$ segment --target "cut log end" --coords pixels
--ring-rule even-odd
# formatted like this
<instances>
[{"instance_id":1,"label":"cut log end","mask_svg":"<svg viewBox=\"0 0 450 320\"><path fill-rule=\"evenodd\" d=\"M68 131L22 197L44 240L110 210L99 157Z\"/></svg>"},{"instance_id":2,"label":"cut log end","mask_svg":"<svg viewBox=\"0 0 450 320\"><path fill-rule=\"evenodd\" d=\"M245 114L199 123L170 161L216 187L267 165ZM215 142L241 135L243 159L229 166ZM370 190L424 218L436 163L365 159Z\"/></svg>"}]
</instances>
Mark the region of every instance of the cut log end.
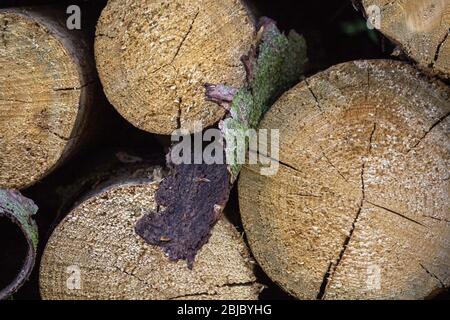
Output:
<instances>
[{"instance_id":1,"label":"cut log end","mask_svg":"<svg viewBox=\"0 0 450 320\"><path fill-rule=\"evenodd\" d=\"M385 0L381 1L377 0L362 0L363 7L370 21L375 26L384 34L398 44L407 55L417 62L418 66L432 74L436 74L446 79L450 78L450 1L446 0L410 0L406 1L400 0L389 1Z\"/></svg>"},{"instance_id":2,"label":"cut log end","mask_svg":"<svg viewBox=\"0 0 450 320\"><path fill-rule=\"evenodd\" d=\"M86 83L83 72L89 73L88 66L81 66L72 53L75 49L67 47L73 36L64 36L54 20L32 12L11 9L0 11L0 101L0 188L23 188L32 184L41 178L53 168L73 143L74 135L78 134L74 128L79 125L80 115L85 109L79 103L88 96L82 88ZM77 53L83 55L84 50Z\"/></svg>"},{"instance_id":3,"label":"cut log end","mask_svg":"<svg viewBox=\"0 0 450 320\"><path fill-rule=\"evenodd\" d=\"M257 260L273 280L297 297L305 299L417 299L424 298L434 290L450 285L450 237L449 177L450 145L449 137L450 127L450 90L446 86L422 77L409 65L391 61L361 61L339 65L306 80L284 95L269 112L262 124L262 128L280 130L280 169L277 175L269 177L261 176L259 166L248 166L242 171L239 189L241 213L252 250Z\"/></svg>"},{"instance_id":4,"label":"cut log end","mask_svg":"<svg viewBox=\"0 0 450 320\"><path fill-rule=\"evenodd\" d=\"M205 127L213 124L225 115L225 111L214 103L205 101L203 84L208 83L221 83L235 87L241 87L245 81L245 69L239 59L248 51L254 36L254 26L244 6L237 0L214 1L210 0L142 1L138 4L134 1L117 1L111 0L104 10L97 27L96 40L96 59L99 72L108 99L125 118L139 128L153 133L168 134L181 127L194 132L194 121L202 121Z\"/></svg>"},{"instance_id":5,"label":"cut log end","mask_svg":"<svg viewBox=\"0 0 450 320\"><path fill-rule=\"evenodd\" d=\"M96 195L75 208L55 231L46 248L41 265L40 276L41 295L45 299L256 299L260 288L257 284L252 269L251 259L241 237L230 223L222 221L216 226L210 241L202 250L198 257L193 270L189 270L185 261L172 262L164 254L160 248L147 245L134 231L136 221L151 210L156 210L154 196L158 187L158 183L126 183L114 186Z\"/></svg>"}]
</instances>

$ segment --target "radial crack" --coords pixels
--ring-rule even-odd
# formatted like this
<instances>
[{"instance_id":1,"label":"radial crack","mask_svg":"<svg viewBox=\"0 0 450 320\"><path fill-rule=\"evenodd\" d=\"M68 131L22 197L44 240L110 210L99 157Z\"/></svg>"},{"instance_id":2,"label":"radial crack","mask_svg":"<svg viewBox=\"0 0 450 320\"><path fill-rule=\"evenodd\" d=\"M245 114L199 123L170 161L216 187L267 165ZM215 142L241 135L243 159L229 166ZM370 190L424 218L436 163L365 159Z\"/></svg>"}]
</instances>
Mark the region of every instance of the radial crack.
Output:
<instances>
[{"instance_id":1,"label":"radial crack","mask_svg":"<svg viewBox=\"0 0 450 320\"><path fill-rule=\"evenodd\" d=\"M368 203L378 208L382 209L386 211L394 214L402 218L419 225L423 227L427 227L427 226L407 216L396 211L380 205L378 205L372 202L367 200L367 204Z\"/></svg>"},{"instance_id":2,"label":"radial crack","mask_svg":"<svg viewBox=\"0 0 450 320\"><path fill-rule=\"evenodd\" d=\"M423 217L431 219L442 222L450 223L450 220L441 218L439 218L431 216L423 215Z\"/></svg>"},{"instance_id":3,"label":"radial crack","mask_svg":"<svg viewBox=\"0 0 450 320\"><path fill-rule=\"evenodd\" d=\"M354 233L366 200L366 186L365 181L366 161L363 160L361 167L361 172L360 176L361 180L361 200L359 205L358 210L352 224L350 231L343 244L342 248L336 261L336 263L331 262L326 273L325 274L318 294L316 299L321 300L325 298L326 291L333 276L340 264L347 250ZM373 128L370 135L367 155L371 156L373 140L377 126L374 122Z\"/></svg>"},{"instance_id":4,"label":"radial crack","mask_svg":"<svg viewBox=\"0 0 450 320\"><path fill-rule=\"evenodd\" d=\"M217 296L218 294L219 293L214 293L208 292L204 292L194 293L181 295L173 297L172 296L169 300L183 299L191 297L205 296ZM256 284L255 280L250 282L240 283L235 283L225 284L217 287L217 289L225 288L240 287L247 287L255 285Z\"/></svg>"},{"instance_id":5,"label":"radial crack","mask_svg":"<svg viewBox=\"0 0 450 320\"><path fill-rule=\"evenodd\" d=\"M436 49L436 50L433 62L432 63L432 67L436 63L439 58L440 52L443 44L444 44L448 37L450 33L450 28L448 31L441 42L439 44Z\"/></svg>"},{"instance_id":6,"label":"radial crack","mask_svg":"<svg viewBox=\"0 0 450 320\"><path fill-rule=\"evenodd\" d=\"M73 91L80 90L94 83L96 81L90 81L77 87L70 87L56 88L51 89L56 92L63 91Z\"/></svg>"},{"instance_id":7,"label":"radial crack","mask_svg":"<svg viewBox=\"0 0 450 320\"><path fill-rule=\"evenodd\" d=\"M327 162L332 168L336 170L336 171L342 178L342 179L348 183L350 182L348 180L340 171L332 162L325 153L321 147L320 147L322 151L322 155L324 159L325 158Z\"/></svg>"},{"instance_id":8,"label":"radial crack","mask_svg":"<svg viewBox=\"0 0 450 320\"><path fill-rule=\"evenodd\" d=\"M434 274L428 270L425 266L420 263L419 264L425 272L431 276L433 278L437 280L440 284L442 288L446 288L446 287L443 281L440 279Z\"/></svg>"},{"instance_id":9,"label":"radial crack","mask_svg":"<svg viewBox=\"0 0 450 320\"><path fill-rule=\"evenodd\" d=\"M174 62L182 48L189 35L193 29L194 24L198 17L200 12L198 9L194 17L191 22L188 30L177 49L171 63L169 64L171 64Z\"/></svg>"},{"instance_id":10,"label":"radial crack","mask_svg":"<svg viewBox=\"0 0 450 320\"><path fill-rule=\"evenodd\" d=\"M421 143L432 131L435 128L443 122L446 118L450 116L450 112L449 112L443 116L436 121L423 135L421 138L419 138L418 142L413 145L408 151L408 153L418 147Z\"/></svg>"},{"instance_id":11,"label":"radial crack","mask_svg":"<svg viewBox=\"0 0 450 320\"><path fill-rule=\"evenodd\" d=\"M170 62L166 63L161 66L150 72L150 74L153 74L168 66L172 65L175 61L179 54L183 46L189 35L192 31L194 24L198 17L200 12L200 10L198 10L191 22L188 30L182 39L182 40L178 46L176 51Z\"/></svg>"},{"instance_id":12,"label":"radial crack","mask_svg":"<svg viewBox=\"0 0 450 320\"><path fill-rule=\"evenodd\" d=\"M176 120L177 126L178 129L182 129L182 110L181 106L182 102L182 98L179 98L178 108L177 112L177 116Z\"/></svg>"},{"instance_id":13,"label":"radial crack","mask_svg":"<svg viewBox=\"0 0 450 320\"><path fill-rule=\"evenodd\" d=\"M128 272L125 270L120 268L116 265L112 266L118 271L127 275L137 280L142 283L146 286L150 288L154 288L151 285L144 280L139 277L133 273Z\"/></svg>"},{"instance_id":14,"label":"radial crack","mask_svg":"<svg viewBox=\"0 0 450 320\"><path fill-rule=\"evenodd\" d=\"M61 140L66 141L66 142L70 140L71 140L71 138L67 138L47 128L45 128L46 131L53 135Z\"/></svg>"},{"instance_id":15,"label":"radial crack","mask_svg":"<svg viewBox=\"0 0 450 320\"><path fill-rule=\"evenodd\" d=\"M310 86L308 81L306 79L304 80L307 87L309 91L313 97L316 102L316 104L317 108L321 111L323 111L320 103L318 98Z\"/></svg>"},{"instance_id":16,"label":"radial crack","mask_svg":"<svg viewBox=\"0 0 450 320\"><path fill-rule=\"evenodd\" d=\"M318 300L322 300L324 298L328 286L332 277L336 271L340 264L345 254L350 242L356 228L356 225L359 220L360 215L364 204L364 196L362 199L357 213L352 224L352 227L349 234L346 238L342 246L342 248L336 261L336 263L331 262L327 271L323 279L317 298Z\"/></svg>"},{"instance_id":17,"label":"radial crack","mask_svg":"<svg viewBox=\"0 0 450 320\"><path fill-rule=\"evenodd\" d=\"M297 172L299 172L299 170L293 166L283 162L279 161L278 161L280 165L284 166L285 167L293 170ZM276 160L272 158L267 158L272 161L276 161Z\"/></svg>"}]
</instances>

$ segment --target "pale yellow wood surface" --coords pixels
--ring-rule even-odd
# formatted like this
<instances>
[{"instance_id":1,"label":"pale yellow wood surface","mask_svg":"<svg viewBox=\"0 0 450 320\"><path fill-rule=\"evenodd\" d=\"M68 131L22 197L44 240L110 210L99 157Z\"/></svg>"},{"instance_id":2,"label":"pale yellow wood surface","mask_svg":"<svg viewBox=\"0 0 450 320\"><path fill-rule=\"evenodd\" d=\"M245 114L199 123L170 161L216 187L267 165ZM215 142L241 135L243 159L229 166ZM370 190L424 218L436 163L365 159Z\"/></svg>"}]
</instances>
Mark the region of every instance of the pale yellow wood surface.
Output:
<instances>
[{"instance_id":1,"label":"pale yellow wood surface","mask_svg":"<svg viewBox=\"0 0 450 320\"><path fill-rule=\"evenodd\" d=\"M215 104L204 100L204 83L219 83L239 87L243 85L245 80L245 70L240 60L243 55L248 53L254 34L254 26L246 9L239 0L146 0L142 1L126 0L110 0L103 12L97 27L96 40L96 60L101 79L108 99L125 118L140 129L160 134L170 134L175 130L182 127L190 131L194 131L194 121L202 121L205 127L214 124L226 113Z\"/></svg>"},{"instance_id":2,"label":"pale yellow wood surface","mask_svg":"<svg viewBox=\"0 0 450 320\"><path fill-rule=\"evenodd\" d=\"M41 294L44 299L234 299L257 299L260 287L256 283L251 259L241 236L229 222L221 220L213 231L212 237L198 255L193 270L189 270L185 261L171 262L159 247L154 247L147 244L133 231L136 221L151 209L155 209L154 194L158 186L157 183L133 184L116 185L83 202L71 212L55 231L46 247L40 270L40 282ZM72 290L66 285L71 274L67 272L72 265L80 269L80 290Z\"/></svg>"},{"instance_id":3,"label":"pale yellow wood surface","mask_svg":"<svg viewBox=\"0 0 450 320\"><path fill-rule=\"evenodd\" d=\"M240 207L244 225L252 251L268 275L293 295L303 299L422 299L435 289L450 285L450 203L449 199L450 131L450 89L441 83L422 77L409 65L387 60L351 62L335 66L304 81L283 96L272 108L263 121L261 128L280 129L280 171L274 176L261 176L259 166L248 166L243 169L239 185Z\"/></svg>"}]
</instances>

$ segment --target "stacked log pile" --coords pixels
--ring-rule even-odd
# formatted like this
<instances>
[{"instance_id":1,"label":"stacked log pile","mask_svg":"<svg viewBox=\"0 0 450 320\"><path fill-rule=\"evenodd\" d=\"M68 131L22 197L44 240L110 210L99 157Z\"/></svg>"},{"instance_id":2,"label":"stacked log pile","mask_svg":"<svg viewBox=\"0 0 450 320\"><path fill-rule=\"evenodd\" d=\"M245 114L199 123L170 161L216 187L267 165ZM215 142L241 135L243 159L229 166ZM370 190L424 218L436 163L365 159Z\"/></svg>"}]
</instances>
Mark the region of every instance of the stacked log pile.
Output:
<instances>
[{"instance_id":1,"label":"stacked log pile","mask_svg":"<svg viewBox=\"0 0 450 320\"><path fill-rule=\"evenodd\" d=\"M46 6L0 8L0 220L0 233L9 234L18 226L25 239L16 256L0 246L0 299L14 295L31 275L30 283L43 299L258 299L265 285L279 288L297 299L423 299L450 286L450 86L450 2L445 0L406 1L362 0L345 1L359 17L364 17L382 39L397 48L392 56L383 53L383 59L362 59L329 66L323 71L306 64L304 38L294 32L280 33L273 20L261 17L259 10L265 6L253 0L106 0L97 5L101 8L90 31L68 29L66 5L43 0ZM133 149L132 135L141 136L152 159L163 159L171 150L170 137L175 131L189 137L209 127L219 128L224 139L219 152L230 157L227 130L236 127L278 130L280 143L264 141L263 151L278 150L278 171L271 175L261 174L266 164L227 165L175 164L168 155L166 168L158 161L147 161L132 153L117 151L113 156L122 169L112 171L108 159L92 159L120 141L120 148ZM235 191L240 211L225 205ZM47 215L52 224L40 223L39 216ZM25 0L19 4L34 5L41 1ZM250 144L250 155L261 151ZM84 161L83 170L75 171L79 161ZM259 274L254 265L258 265L269 280ZM113 130L109 123L112 117L117 123ZM58 194L54 201L42 200ZM239 188L231 192L235 180Z\"/></svg>"}]
</instances>

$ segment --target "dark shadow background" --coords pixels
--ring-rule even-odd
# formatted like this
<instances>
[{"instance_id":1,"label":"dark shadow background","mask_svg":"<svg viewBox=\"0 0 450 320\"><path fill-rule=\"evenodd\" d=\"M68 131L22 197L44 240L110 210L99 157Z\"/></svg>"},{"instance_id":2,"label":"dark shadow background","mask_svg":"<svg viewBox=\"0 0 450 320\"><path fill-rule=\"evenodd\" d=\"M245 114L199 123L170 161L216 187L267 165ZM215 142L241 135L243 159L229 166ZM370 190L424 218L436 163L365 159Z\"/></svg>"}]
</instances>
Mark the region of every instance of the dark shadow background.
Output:
<instances>
[{"instance_id":1,"label":"dark shadow background","mask_svg":"<svg viewBox=\"0 0 450 320\"><path fill-rule=\"evenodd\" d=\"M104 168L104 163L108 163L108 170L118 170L122 165L116 158L116 153L122 151L145 158L149 163L164 164L164 151L168 146L169 139L144 132L135 128L119 115L108 102L103 94L99 93L99 102L107 107L106 116L109 120L104 129L107 134L96 141L38 184L22 192L27 196L34 200L40 209L36 217L40 232L40 245L36 267L30 280L18 293L14 295L14 299L39 299L38 274L41 254L51 232L67 211L74 199L65 199L61 194L61 189L72 184L79 179L92 173L93 168ZM360 59L389 58L394 46L376 31L368 30L360 12L356 11L350 0L322 1L279 0L275 1L252 0L252 5L263 15L275 19L283 30L295 29L306 37L310 62L308 74L313 74L338 63ZM10 280L24 258L25 243L18 230L12 229L7 221L0 219L0 286ZM75 0L71 1L45 0L1 0L0 7L40 5L49 5L60 6L63 12L68 5L77 4L82 8L82 28L89 36L93 44L96 20L108 0ZM260 282L268 287L261 293L261 299L293 299L271 280L258 266L256 272ZM232 193L230 202L226 211L231 213L229 219L242 231L236 187ZM450 299L449 291L437 293L429 298L440 299ZM79 191L79 196L90 188L88 181Z\"/></svg>"}]
</instances>

